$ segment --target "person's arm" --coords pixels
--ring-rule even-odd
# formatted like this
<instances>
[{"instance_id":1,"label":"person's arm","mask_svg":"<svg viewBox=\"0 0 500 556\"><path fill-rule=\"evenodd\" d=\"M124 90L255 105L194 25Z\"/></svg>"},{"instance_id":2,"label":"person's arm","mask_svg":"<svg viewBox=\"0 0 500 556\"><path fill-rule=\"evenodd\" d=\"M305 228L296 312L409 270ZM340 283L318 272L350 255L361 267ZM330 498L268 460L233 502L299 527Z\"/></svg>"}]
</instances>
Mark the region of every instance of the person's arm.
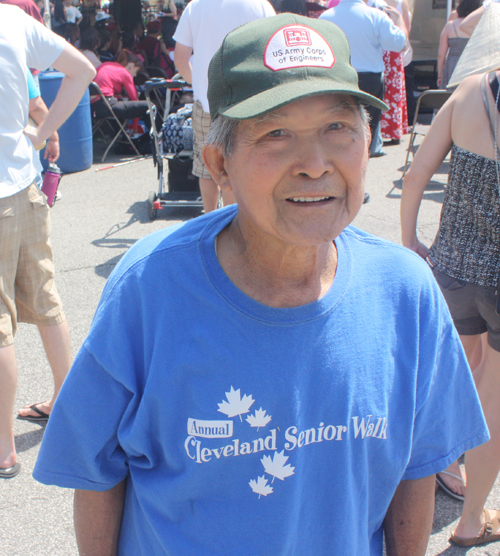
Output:
<instances>
[{"instance_id":1,"label":"person's arm","mask_svg":"<svg viewBox=\"0 0 500 556\"><path fill-rule=\"evenodd\" d=\"M453 25L448 23L444 27L441 33L438 54L438 60L437 69L438 73L437 84L439 88L441 83L442 78L442 74L445 60L449 45L448 42L448 33L449 25Z\"/></svg>"},{"instance_id":2,"label":"person's arm","mask_svg":"<svg viewBox=\"0 0 500 556\"><path fill-rule=\"evenodd\" d=\"M123 512L126 486L125 480L109 490L103 492L80 490L75 490L74 497L74 525L77 544L80 556L116 556Z\"/></svg>"},{"instance_id":3,"label":"person's arm","mask_svg":"<svg viewBox=\"0 0 500 556\"><path fill-rule=\"evenodd\" d=\"M399 12L399 11L392 7L388 5L381 10L388 15L394 25L400 29L404 33L407 38L409 33L405 24L404 18Z\"/></svg>"},{"instance_id":4,"label":"person's arm","mask_svg":"<svg viewBox=\"0 0 500 556\"><path fill-rule=\"evenodd\" d=\"M41 97L37 96L29 100L29 115L37 125L41 124L45 118L48 112L48 108ZM59 137L57 131L54 131L51 136L47 140L47 144L45 150L44 158L48 158L49 162L56 162L59 157L60 152Z\"/></svg>"},{"instance_id":5,"label":"person's arm","mask_svg":"<svg viewBox=\"0 0 500 556\"><path fill-rule=\"evenodd\" d=\"M55 69L65 74L58 93L46 117L36 131L32 132L25 132L32 142L35 148L39 148L47 138L48 138L59 128L74 111L88 86L97 73L92 65L79 51L69 44L66 44L63 51L53 64Z\"/></svg>"},{"instance_id":6,"label":"person's arm","mask_svg":"<svg viewBox=\"0 0 500 556\"><path fill-rule=\"evenodd\" d=\"M169 2L169 6L171 14L171 17L176 18L177 16L177 9L174 0L170 0Z\"/></svg>"},{"instance_id":7,"label":"person's arm","mask_svg":"<svg viewBox=\"0 0 500 556\"><path fill-rule=\"evenodd\" d=\"M473 32L480 20L486 9L482 6L467 16L462 22L459 27L460 31L470 36Z\"/></svg>"},{"instance_id":8,"label":"person's arm","mask_svg":"<svg viewBox=\"0 0 500 556\"><path fill-rule=\"evenodd\" d=\"M131 75L125 69L123 72L123 86L126 92L127 97L131 101L137 101L138 99L137 90L135 86L134 81Z\"/></svg>"},{"instance_id":9,"label":"person's arm","mask_svg":"<svg viewBox=\"0 0 500 556\"><path fill-rule=\"evenodd\" d=\"M428 254L428 248L418 240L416 229L419 209L424 191L432 177L439 167L452 146L451 129L451 121L453 110L453 97L451 97L438 113L418 150L416 155L404 179L401 200L401 216L402 242L404 246L411 249L425 259Z\"/></svg>"},{"instance_id":10,"label":"person's arm","mask_svg":"<svg viewBox=\"0 0 500 556\"><path fill-rule=\"evenodd\" d=\"M435 475L420 479L401 481L395 492L384 521L384 527L387 556L424 556L432 528L434 512L435 484Z\"/></svg>"},{"instance_id":11,"label":"person's arm","mask_svg":"<svg viewBox=\"0 0 500 556\"><path fill-rule=\"evenodd\" d=\"M185 81L190 84L192 83L192 68L190 60L193 51L192 47L186 46L178 42L177 42L175 47L174 56L174 62L177 69L182 76Z\"/></svg>"},{"instance_id":12,"label":"person's arm","mask_svg":"<svg viewBox=\"0 0 500 556\"><path fill-rule=\"evenodd\" d=\"M403 0L402 4L403 18L407 32L409 37L411 30L411 24L412 16L411 12L409 8L408 0Z\"/></svg>"}]
</instances>

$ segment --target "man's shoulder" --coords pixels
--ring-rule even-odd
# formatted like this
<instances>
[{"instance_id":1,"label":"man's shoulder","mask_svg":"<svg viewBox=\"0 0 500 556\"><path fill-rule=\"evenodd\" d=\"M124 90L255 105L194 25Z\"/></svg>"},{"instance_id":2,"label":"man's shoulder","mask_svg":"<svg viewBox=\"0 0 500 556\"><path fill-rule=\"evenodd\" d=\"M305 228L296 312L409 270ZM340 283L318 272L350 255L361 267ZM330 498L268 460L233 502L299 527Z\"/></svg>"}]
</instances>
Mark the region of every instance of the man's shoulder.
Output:
<instances>
[{"instance_id":1,"label":"man's shoulder","mask_svg":"<svg viewBox=\"0 0 500 556\"><path fill-rule=\"evenodd\" d=\"M20 19L24 17L25 13L19 5L15 3L0 1L0 9L2 13L2 20L6 20L3 18L9 18L9 23L11 20L11 18L16 17Z\"/></svg>"},{"instance_id":2,"label":"man's shoulder","mask_svg":"<svg viewBox=\"0 0 500 556\"><path fill-rule=\"evenodd\" d=\"M353 259L359 267L358 271L386 276L391 281L406 282L410 280L413 284L434 283L429 266L422 258L412 251L398 244L371 234L353 226L349 226L343 231L342 237L349 247Z\"/></svg>"},{"instance_id":3,"label":"man's shoulder","mask_svg":"<svg viewBox=\"0 0 500 556\"><path fill-rule=\"evenodd\" d=\"M351 18L367 17L371 19L372 13L373 12L377 11L372 8L368 7L363 0L343 0L338 6L327 10L321 14L320 19L326 19L332 21L346 17Z\"/></svg>"},{"instance_id":4,"label":"man's shoulder","mask_svg":"<svg viewBox=\"0 0 500 556\"><path fill-rule=\"evenodd\" d=\"M262 7L271 8L271 6L268 0L225 0L223 7L223 9L235 8L248 9L257 9ZM214 8L221 9L221 0L192 0L188 5L191 11L195 11L201 8Z\"/></svg>"},{"instance_id":5,"label":"man's shoulder","mask_svg":"<svg viewBox=\"0 0 500 556\"><path fill-rule=\"evenodd\" d=\"M131 276L143 277L147 274L155 275L160 269L162 273L177 272L193 263L195 255L199 252L201 240L208 228L217 228L217 223L228 217L228 213L233 214L233 210L224 209L194 219L187 222L171 226L148 235L136 242L126 253L120 261L110 277L106 286L108 291L124 279Z\"/></svg>"}]
</instances>

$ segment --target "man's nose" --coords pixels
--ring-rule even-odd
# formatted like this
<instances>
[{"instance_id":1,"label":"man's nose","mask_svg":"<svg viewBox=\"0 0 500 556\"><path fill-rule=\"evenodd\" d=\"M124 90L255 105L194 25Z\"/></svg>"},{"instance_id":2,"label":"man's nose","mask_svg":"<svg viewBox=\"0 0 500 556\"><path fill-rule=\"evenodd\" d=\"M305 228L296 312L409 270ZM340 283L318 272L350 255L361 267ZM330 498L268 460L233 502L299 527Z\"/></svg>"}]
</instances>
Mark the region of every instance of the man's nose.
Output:
<instances>
[{"instance_id":1,"label":"man's nose","mask_svg":"<svg viewBox=\"0 0 500 556\"><path fill-rule=\"evenodd\" d=\"M305 138L296 144L296 163L294 166L294 171L295 175L300 175L307 176L312 179L317 179L326 174L333 173L334 167L331 154L322 143L320 137L313 139L309 138Z\"/></svg>"}]
</instances>

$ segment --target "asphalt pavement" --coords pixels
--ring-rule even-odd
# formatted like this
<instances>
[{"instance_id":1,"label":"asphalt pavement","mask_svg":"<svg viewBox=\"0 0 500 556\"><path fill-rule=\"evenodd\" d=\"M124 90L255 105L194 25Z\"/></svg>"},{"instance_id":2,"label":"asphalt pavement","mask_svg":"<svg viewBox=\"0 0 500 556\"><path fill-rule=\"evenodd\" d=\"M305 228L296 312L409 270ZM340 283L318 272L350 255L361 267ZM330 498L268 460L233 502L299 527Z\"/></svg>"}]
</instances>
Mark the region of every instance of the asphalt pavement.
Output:
<instances>
[{"instance_id":1,"label":"asphalt pavement","mask_svg":"<svg viewBox=\"0 0 500 556\"><path fill-rule=\"evenodd\" d=\"M98 164L84 172L64 176L60 187L63 197L52 210L52 239L56 269L56 281L71 330L73 356L77 351L87 333L105 281L123 254L135 241L154 231L197 216L200 212L194 209L169 209L162 211L153 223L148 218L146 200L150 191L157 188L156 172L150 159L100 171L95 170L125 160L111 156L104 164ZM77 556L72 523L72 491L40 485L31 476L44 431L44 425L16 420L15 430L18 461L23 465L20 474L14 479L0 481L0 556ZM386 147L387 156L369 161L366 188L371 197L370 202L362 207L354 223L358 227L400 244L399 210L401 189L400 179L408 135L401 145ZM51 374L36 327L20 324L15 344L18 358L19 373L16 408L48 399L52 391ZM461 504L438 492L433 530L427 556L453 556L466 555L499 556L500 542L468 550L448 544L448 538L460 515ZM421 240L430 245L436 233L448 170L445 162L426 190L419 217L419 235ZM500 483L498 479L486 505L491 508L500 508ZM162 295L161 283L158 283L158 296Z\"/></svg>"}]
</instances>

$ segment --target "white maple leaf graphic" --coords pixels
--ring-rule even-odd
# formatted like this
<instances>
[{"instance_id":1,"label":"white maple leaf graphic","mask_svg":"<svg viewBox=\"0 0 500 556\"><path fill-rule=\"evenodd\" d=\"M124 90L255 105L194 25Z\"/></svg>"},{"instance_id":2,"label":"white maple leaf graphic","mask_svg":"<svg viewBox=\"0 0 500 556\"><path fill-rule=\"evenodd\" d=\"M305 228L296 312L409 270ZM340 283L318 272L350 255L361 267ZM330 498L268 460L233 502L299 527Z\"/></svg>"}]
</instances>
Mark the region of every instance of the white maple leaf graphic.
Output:
<instances>
[{"instance_id":1,"label":"white maple leaf graphic","mask_svg":"<svg viewBox=\"0 0 500 556\"><path fill-rule=\"evenodd\" d=\"M254 415L251 415L246 418L246 420L250 425L252 427L257 427L257 432L260 427L264 427L271 421L272 417L269 415L266 416L266 410L263 410L262 407L260 409L255 411Z\"/></svg>"},{"instance_id":2,"label":"white maple leaf graphic","mask_svg":"<svg viewBox=\"0 0 500 556\"><path fill-rule=\"evenodd\" d=\"M261 495L267 496L269 494L273 492L273 487L267 485L267 480L264 475L263 477L258 477L257 481L253 480L249 480L249 484L253 492L258 493L259 495L259 500Z\"/></svg>"},{"instance_id":3,"label":"white maple leaf graphic","mask_svg":"<svg viewBox=\"0 0 500 556\"><path fill-rule=\"evenodd\" d=\"M284 456L284 450L278 453L277 451L275 451L272 459L270 456L264 456L261 460L265 470L265 472L273 476L273 483L275 478L282 480L287 477L294 474L294 468L290 464L286 465L285 464L288 459L288 456Z\"/></svg>"},{"instance_id":4,"label":"white maple leaf graphic","mask_svg":"<svg viewBox=\"0 0 500 556\"><path fill-rule=\"evenodd\" d=\"M240 389L236 390L231 385L230 392L226 392L227 402L225 400L218 404L218 411L225 414L230 418L239 415L240 417L240 421L242 421L241 414L248 413L250 407L255 401L251 396L245 395L241 399Z\"/></svg>"}]
</instances>

